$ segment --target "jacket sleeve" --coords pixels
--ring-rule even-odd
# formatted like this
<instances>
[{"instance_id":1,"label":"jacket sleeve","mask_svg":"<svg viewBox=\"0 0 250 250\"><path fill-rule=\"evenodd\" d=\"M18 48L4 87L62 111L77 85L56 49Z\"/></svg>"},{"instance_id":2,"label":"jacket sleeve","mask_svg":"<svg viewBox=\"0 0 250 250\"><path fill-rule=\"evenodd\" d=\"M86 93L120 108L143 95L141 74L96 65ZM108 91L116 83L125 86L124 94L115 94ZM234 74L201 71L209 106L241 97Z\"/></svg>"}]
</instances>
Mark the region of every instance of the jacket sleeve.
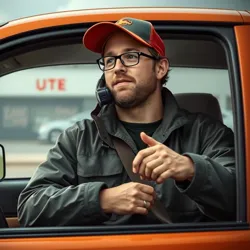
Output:
<instances>
[{"instance_id":1,"label":"jacket sleeve","mask_svg":"<svg viewBox=\"0 0 250 250\"><path fill-rule=\"evenodd\" d=\"M190 184L190 182L186 186L181 183L176 183L178 190L184 194L188 195L191 199L195 201L200 211L213 220L225 221L236 220L236 185L235 162L234 139L234 135L231 129L228 128L219 122L209 122L206 120L199 124L200 145L201 153L197 154L187 152L184 154L191 158L194 164L195 170L195 174Z\"/></svg>"},{"instance_id":2,"label":"jacket sleeve","mask_svg":"<svg viewBox=\"0 0 250 250\"><path fill-rule=\"evenodd\" d=\"M60 135L56 144L49 152L46 161L39 166L25 188L21 193L18 200L18 215L21 226L54 226L99 224L108 219L107 215L102 212L99 201L99 193L101 189L106 187L105 183L99 182L84 183L78 185L77 175L76 146L76 139L77 129L75 125L74 127L68 129Z\"/></svg>"}]
</instances>

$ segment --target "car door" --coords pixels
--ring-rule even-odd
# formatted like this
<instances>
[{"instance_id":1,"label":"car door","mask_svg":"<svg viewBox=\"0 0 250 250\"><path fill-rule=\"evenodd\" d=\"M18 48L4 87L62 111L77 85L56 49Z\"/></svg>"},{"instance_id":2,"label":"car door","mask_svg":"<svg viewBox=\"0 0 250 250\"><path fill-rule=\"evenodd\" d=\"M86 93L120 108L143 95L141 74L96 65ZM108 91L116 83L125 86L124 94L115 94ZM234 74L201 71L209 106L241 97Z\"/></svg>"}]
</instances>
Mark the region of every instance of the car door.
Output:
<instances>
[{"instance_id":1,"label":"car door","mask_svg":"<svg viewBox=\"0 0 250 250\"><path fill-rule=\"evenodd\" d=\"M250 216L249 199L249 145L247 139L250 128L247 117L250 113L248 99L248 84L250 77L247 69L250 53L246 45L249 38L249 26L245 25L239 12L224 12L191 10L187 12L180 10L146 8L145 10L137 9L132 12L128 9L106 11L105 18L101 10L96 12L87 11L56 14L22 20L2 26L0 30L0 101L5 100L1 106L1 142L6 150L6 177L0 184L0 203L8 222L9 228L0 229L0 246L4 249L101 249L134 249L138 248L153 249L178 249L182 248L193 249L233 249L237 247L250 248L249 220ZM95 86L101 74L94 62L98 56L87 51L81 44L83 33L94 22L108 20L112 21L129 14L152 20L165 42L171 67L171 76L167 86L173 93L198 92L210 93L217 97L221 106L231 112L234 122L237 174L237 220L208 223L185 223L166 225L135 225L64 227L48 227L26 228L20 227L17 217L17 203L19 195L40 163L46 160L47 153L53 145L43 144L37 140L36 129L44 122L53 118L64 119L77 113L89 110L95 97ZM57 81L47 81L45 89L37 88L37 79L64 79L64 87ZM19 138L14 138L9 129L13 129ZM17 96L20 104L15 106ZM26 133L22 133L22 128L26 129ZM230 99L229 104L225 101Z\"/></svg>"}]
</instances>

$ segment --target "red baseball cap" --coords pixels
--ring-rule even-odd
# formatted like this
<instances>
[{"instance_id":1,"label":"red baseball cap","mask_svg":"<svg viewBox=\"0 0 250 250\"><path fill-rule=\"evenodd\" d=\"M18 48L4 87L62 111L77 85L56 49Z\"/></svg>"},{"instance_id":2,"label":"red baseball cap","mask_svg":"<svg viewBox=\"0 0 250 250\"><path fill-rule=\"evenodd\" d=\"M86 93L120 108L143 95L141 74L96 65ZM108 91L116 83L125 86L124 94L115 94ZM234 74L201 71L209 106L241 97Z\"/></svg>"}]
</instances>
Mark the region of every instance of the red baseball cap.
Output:
<instances>
[{"instance_id":1,"label":"red baseball cap","mask_svg":"<svg viewBox=\"0 0 250 250\"><path fill-rule=\"evenodd\" d=\"M147 21L128 17L126 17L119 20L115 23L111 22L101 22L94 25L88 29L85 33L83 37L83 43L87 49L97 53L102 53L105 45L109 37L115 32L121 30L125 32L138 41L147 46L153 48L158 52L160 56L165 57L165 46L163 41L156 31L151 23Z\"/></svg>"}]
</instances>

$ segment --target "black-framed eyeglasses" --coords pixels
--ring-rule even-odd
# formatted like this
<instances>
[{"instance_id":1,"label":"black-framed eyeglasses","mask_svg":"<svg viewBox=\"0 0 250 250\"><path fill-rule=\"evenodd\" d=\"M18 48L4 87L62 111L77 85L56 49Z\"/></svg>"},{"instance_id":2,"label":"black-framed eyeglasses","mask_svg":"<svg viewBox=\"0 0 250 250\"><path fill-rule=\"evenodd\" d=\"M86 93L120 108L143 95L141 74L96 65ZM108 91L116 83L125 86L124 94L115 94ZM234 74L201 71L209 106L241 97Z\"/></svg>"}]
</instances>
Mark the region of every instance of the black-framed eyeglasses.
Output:
<instances>
[{"instance_id":1,"label":"black-framed eyeglasses","mask_svg":"<svg viewBox=\"0 0 250 250\"><path fill-rule=\"evenodd\" d=\"M144 53L142 52L127 52L117 56L108 56L102 57L97 60L99 67L102 71L105 71L113 69L115 67L117 59L120 59L121 63L125 66L128 67L137 65L140 61L140 56L144 56L155 60L159 59L155 57Z\"/></svg>"}]
</instances>

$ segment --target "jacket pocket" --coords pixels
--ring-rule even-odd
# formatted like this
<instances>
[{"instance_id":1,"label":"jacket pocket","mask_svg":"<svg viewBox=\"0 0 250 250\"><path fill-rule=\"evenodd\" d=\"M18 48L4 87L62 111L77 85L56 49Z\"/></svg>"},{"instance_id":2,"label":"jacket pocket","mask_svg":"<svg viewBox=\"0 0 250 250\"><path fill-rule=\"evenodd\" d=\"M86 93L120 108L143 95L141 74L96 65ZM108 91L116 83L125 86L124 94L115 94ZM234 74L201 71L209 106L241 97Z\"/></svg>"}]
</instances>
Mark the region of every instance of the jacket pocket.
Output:
<instances>
[{"instance_id":1,"label":"jacket pocket","mask_svg":"<svg viewBox=\"0 0 250 250\"><path fill-rule=\"evenodd\" d=\"M77 155L78 161L77 169L78 179L78 183L93 182L105 182L108 187L116 186L121 184L123 180L124 171L123 166L121 162L116 153L112 152L113 153L107 152L104 154L99 153L91 155Z\"/></svg>"}]
</instances>

